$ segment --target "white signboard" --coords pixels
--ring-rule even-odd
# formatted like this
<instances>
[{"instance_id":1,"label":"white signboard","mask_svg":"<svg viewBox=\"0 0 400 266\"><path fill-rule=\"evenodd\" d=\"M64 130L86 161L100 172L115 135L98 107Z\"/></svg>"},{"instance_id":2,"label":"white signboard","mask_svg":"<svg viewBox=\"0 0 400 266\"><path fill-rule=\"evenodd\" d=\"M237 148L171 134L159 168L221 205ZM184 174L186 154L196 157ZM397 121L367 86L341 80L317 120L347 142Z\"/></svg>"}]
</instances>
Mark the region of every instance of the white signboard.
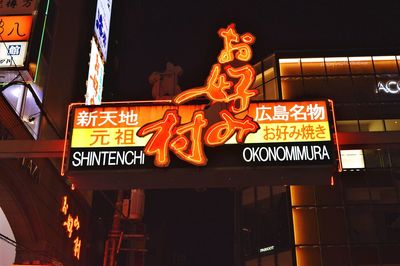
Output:
<instances>
[{"instance_id":1,"label":"white signboard","mask_svg":"<svg viewBox=\"0 0 400 266\"><path fill-rule=\"evenodd\" d=\"M24 66L24 62L26 57L27 51L28 42L0 42L0 68L22 67Z\"/></svg>"},{"instance_id":2,"label":"white signboard","mask_svg":"<svg viewBox=\"0 0 400 266\"><path fill-rule=\"evenodd\" d=\"M112 0L98 0L97 3L96 13L95 26L95 36L96 36L105 61L106 61L107 55L108 44L110 23L111 16Z\"/></svg>"},{"instance_id":3,"label":"white signboard","mask_svg":"<svg viewBox=\"0 0 400 266\"><path fill-rule=\"evenodd\" d=\"M35 9L37 0L0 0L0 14L5 15L23 15L32 14Z\"/></svg>"},{"instance_id":4,"label":"white signboard","mask_svg":"<svg viewBox=\"0 0 400 266\"><path fill-rule=\"evenodd\" d=\"M91 48L89 68L87 84L86 99L85 103L88 105L99 105L101 104L103 85L104 69L104 65L102 60L98 49L94 39L92 37L91 44Z\"/></svg>"}]
</instances>

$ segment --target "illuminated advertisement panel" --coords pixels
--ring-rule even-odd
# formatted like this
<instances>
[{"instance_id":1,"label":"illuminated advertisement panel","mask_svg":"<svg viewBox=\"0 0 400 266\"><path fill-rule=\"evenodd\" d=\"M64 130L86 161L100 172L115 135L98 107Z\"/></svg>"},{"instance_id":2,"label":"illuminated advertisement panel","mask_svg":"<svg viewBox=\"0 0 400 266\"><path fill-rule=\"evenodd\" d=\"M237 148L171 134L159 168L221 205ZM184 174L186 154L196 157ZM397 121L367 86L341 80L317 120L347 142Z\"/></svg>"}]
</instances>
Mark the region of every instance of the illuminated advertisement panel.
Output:
<instances>
[{"instance_id":1,"label":"illuminated advertisement panel","mask_svg":"<svg viewBox=\"0 0 400 266\"><path fill-rule=\"evenodd\" d=\"M280 184L294 184L295 181L308 179L311 185L322 180L328 180L334 171L337 151L333 149L333 105L332 101L262 102L252 102L251 98L259 92L251 88L257 74L249 62L252 57L251 45L255 42L255 37L250 33L238 34L234 23L217 31L224 44L203 86L186 89L169 101L136 102L107 104L99 106L70 105L69 114L69 133L66 138L61 175L67 174L82 185L94 188L138 187L143 185L147 187L236 186L262 184L271 179Z\"/></svg>"},{"instance_id":2,"label":"illuminated advertisement panel","mask_svg":"<svg viewBox=\"0 0 400 266\"><path fill-rule=\"evenodd\" d=\"M89 67L87 85L87 89L85 97L86 98L85 103L88 105L101 105L103 87L104 65L100 55L99 51L93 38L92 37L91 43L91 47Z\"/></svg>"},{"instance_id":3,"label":"illuminated advertisement panel","mask_svg":"<svg viewBox=\"0 0 400 266\"><path fill-rule=\"evenodd\" d=\"M96 9L95 30L94 28L96 38L97 38L99 45L105 61L106 61L107 55L108 43L110 24L112 4L112 0L98 0Z\"/></svg>"},{"instance_id":4,"label":"illuminated advertisement panel","mask_svg":"<svg viewBox=\"0 0 400 266\"><path fill-rule=\"evenodd\" d=\"M0 33L1 41L25 41L29 40L31 30L32 22L32 16L0 16Z\"/></svg>"},{"instance_id":5,"label":"illuminated advertisement panel","mask_svg":"<svg viewBox=\"0 0 400 266\"><path fill-rule=\"evenodd\" d=\"M206 167L243 167L250 166L259 167L322 164L332 164L334 157L332 141L332 132L329 120L329 107L326 101L304 101L300 102L268 102L250 103L248 110L238 115L229 115L225 110L209 113L204 105L140 105L136 103L98 106L92 107L78 105L73 108L72 126L68 170L109 169L139 169L201 166Z\"/></svg>"},{"instance_id":6,"label":"illuminated advertisement panel","mask_svg":"<svg viewBox=\"0 0 400 266\"><path fill-rule=\"evenodd\" d=\"M4 15L8 15L19 14L17 15L26 14L32 14L35 9L36 5L36 0L16 0L8 1L3 0L5 1L0 1L0 14Z\"/></svg>"},{"instance_id":7,"label":"illuminated advertisement panel","mask_svg":"<svg viewBox=\"0 0 400 266\"><path fill-rule=\"evenodd\" d=\"M28 44L27 42L5 42L0 44L0 68L19 67L23 67L27 52L27 48Z\"/></svg>"}]
</instances>

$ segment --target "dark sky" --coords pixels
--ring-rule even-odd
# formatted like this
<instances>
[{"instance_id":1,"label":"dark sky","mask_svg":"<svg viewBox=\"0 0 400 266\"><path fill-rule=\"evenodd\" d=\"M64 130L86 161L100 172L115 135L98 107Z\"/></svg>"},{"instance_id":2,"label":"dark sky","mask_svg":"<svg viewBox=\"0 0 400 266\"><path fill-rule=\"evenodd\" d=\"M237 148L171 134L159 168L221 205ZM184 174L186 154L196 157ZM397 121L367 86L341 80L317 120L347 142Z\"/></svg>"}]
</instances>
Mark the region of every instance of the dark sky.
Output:
<instances>
[{"instance_id":1,"label":"dark sky","mask_svg":"<svg viewBox=\"0 0 400 266\"><path fill-rule=\"evenodd\" d=\"M179 83L183 89L203 84L222 46L222 41L217 34L218 29L234 22L239 33L250 32L256 36L256 42L253 46L254 54L253 62L264 58L275 50L300 50L372 48L379 47L395 48L400 46L399 32L400 1L349 1L335 0L305 1L292 0L276 1L232 1L220 0L216 1L158 0L154 1L136 0L123 0L114 2L111 29L110 57L106 70L106 84L111 84L105 91L105 98L109 97L116 100L132 100L150 98L151 87L147 80L152 71L163 71L167 61L180 65L184 71Z\"/></svg>"},{"instance_id":2,"label":"dark sky","mask_svg":"<svg viewBox=\"0 0 400 266\"><path fill-rule=\"evenodd\" d=\"M234 22L239 33L250 32L256 37L256 42L253 46L254 56L253 62L264 58L276 50L301 50L379 48L400 48L400 1L343 1L339 0L299 1L294 0L274 1L237 1L215 0L211 1L169 0L152 1L148 0L115 0L113 4L109 57L106 67L105 87L103 97L107 100L132 100L151 99L151 88L147 80L152 71L163 71L168 61L181 66L184 71L179 83L183 89L198 86L203 84L222 46L222 42L217 33L218 29ZM231 190L223 189L211 189L200 191L182 190L146 191L147 199L145 217L150 236L149 255L164 259L167 252L171 256L184 256L188 265L232 265L233 217L233 194Z\"/></svg>"}]
</instances>

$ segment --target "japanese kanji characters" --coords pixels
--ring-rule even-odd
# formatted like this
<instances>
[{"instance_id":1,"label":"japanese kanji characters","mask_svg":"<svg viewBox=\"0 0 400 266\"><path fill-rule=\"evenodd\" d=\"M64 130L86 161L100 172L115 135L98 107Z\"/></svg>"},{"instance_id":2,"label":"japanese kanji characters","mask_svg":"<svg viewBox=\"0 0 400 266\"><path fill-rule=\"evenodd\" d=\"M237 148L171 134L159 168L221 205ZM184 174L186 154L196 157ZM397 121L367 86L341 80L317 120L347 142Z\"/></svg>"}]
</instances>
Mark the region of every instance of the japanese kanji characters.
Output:
<instances>
[{"instance_id":1,"label":"japanese kanji characters","mask_svg":"<svg viewBox=\"0 0 400 266\"><path fill-rule=\"evenodd\" d=\"M214 146L222 145L235 134L237 142L243 143L248 134L256 132L259 128L258 124L254 122L252 118L248 116L242 119L236 118L235 115L247 110L250 103L250 98L256 95L258 91L250 90L255 78L255 72L251 65L245 63L252 58L252 51L250 46L256 39L249 32L239 36L235 29L235 25L231 24L225 29L220 29L218 33L223 40L225 46L218 57L218 62L212 66L209 76L204 86L190 89L180 93L172 101L178 105L201 96L206 97L213 103L228 103L228 110L221 110L220 115L222 121L212 125L208 125L208 121L204 115L204 111L196 111L193 115L192 120L186 124L180 125L181 119L176 110L168 110L162 119L146 125L141 128L136 135L140 137L153 134L150 140L146 145L144 150L146 155L155 156L154 165L161 167L169 166L169 149L181 159L195 165L201 166L207 164L207 159L204 153L203 145ZM234 66L228 63L237 62ZM207 131L203 132L208 127Z\"/></svg>"},{"instance_id":2,"label":"japanese kanji characters","mask_svg":"<svg viewBox=\"0 0 400 266\"><path fill-rule=\"evenodd\" d=\"M78 231L79 231L80 227L80 221L78 215L73 215L68 211L69 209L68 198L67 196L63 196L60 210L63 215L64 219L65 219L62 224L66 231L67 235L69 239L72 238L73 234ZM74 239L72 253L75 258L79 260L80 259L81 243L81 239L77 235Z\"/></svg>"},{"instance_id":3,"label":"japanese kanji characters","mask_svg":"<svg viewBox=\"0 0 400 266\"><path fill-rule=\"evenodd\" d=\"M258 94L257 90L249 90L255 79L255 72L251 65L247 64L238 67L229 65L232 61L246 62L250 60L252 55L250 44L254 43L255 37L248 33L240 36L236 33L235 24L230 24L227 29L221 29L218 34L224 39L224 48L218 58L218 63L213 65L205 86L191 89L184 91L174 98L174 103L181 104L199 96L205 96L214 103L219 102L230 103L229 110L234 113L239 113L245 111L248 107L250 102L250 98ZM227 64L224 68L221 64ZM222 73L223 69L226 73Z\"/></svg>"}]
</instances>

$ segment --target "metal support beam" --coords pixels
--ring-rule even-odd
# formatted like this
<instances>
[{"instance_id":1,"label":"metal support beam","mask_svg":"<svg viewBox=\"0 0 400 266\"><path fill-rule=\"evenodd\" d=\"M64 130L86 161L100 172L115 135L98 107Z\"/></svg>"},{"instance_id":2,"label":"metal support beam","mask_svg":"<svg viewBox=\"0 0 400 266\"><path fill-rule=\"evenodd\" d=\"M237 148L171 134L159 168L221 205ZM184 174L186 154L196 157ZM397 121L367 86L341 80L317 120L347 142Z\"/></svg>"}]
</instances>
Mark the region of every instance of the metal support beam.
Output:
<instances>
[{"instance_id":1,"label":"metal support beam","mask_svg":"<svg viewBox=\"0 0 400 266\"><path fill-rule=\"evenodd\" d=\"M49 158L62 157L64 146L64 140L0 140L0 159L9 158L23 158L21 157L30 158Z\"/></svg>"}]
</instances>

